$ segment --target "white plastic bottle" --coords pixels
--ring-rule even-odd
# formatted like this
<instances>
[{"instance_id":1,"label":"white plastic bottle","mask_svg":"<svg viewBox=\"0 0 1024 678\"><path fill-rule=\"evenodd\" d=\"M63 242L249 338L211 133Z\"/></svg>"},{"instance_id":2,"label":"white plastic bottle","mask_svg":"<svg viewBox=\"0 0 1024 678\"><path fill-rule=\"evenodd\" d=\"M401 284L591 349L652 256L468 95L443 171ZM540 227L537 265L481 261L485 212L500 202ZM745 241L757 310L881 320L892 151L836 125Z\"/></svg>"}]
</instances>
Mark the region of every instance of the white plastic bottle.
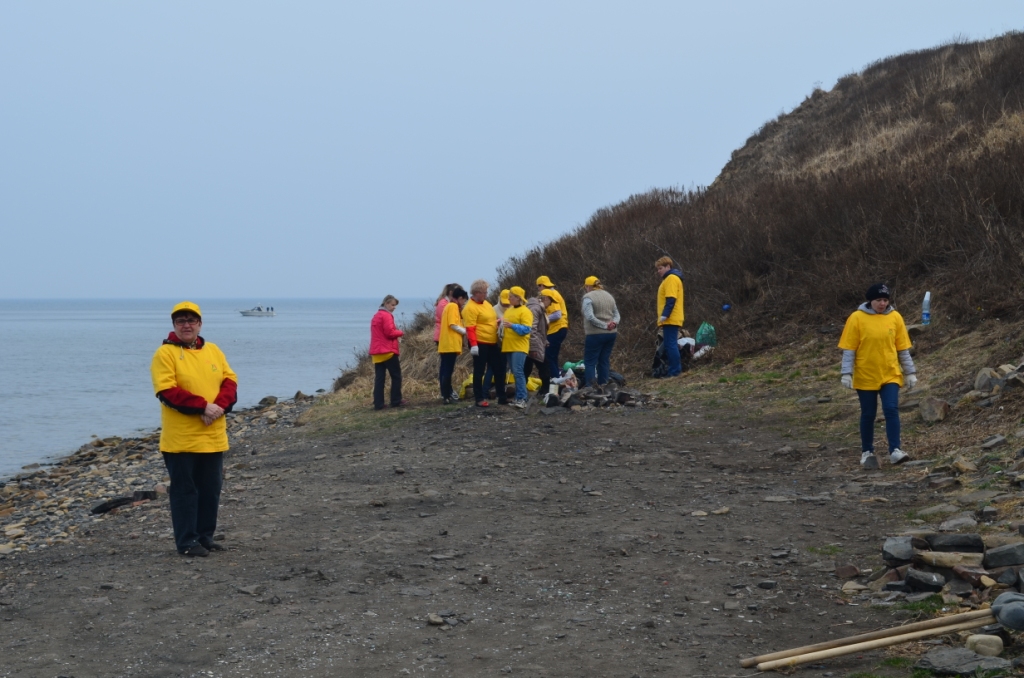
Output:
<instances>
[{"instance_id":1,"label":"white plastic bottle","mask_svg":"<svg viewBox=\"0 0 1024 678\"><path fill-rule=\"evenodd\" d=\"M926 291L923 302L922 307L922 316L921 325L930 325L930 308L931 302L930 291Z\"/></svg>"}]
</instances>

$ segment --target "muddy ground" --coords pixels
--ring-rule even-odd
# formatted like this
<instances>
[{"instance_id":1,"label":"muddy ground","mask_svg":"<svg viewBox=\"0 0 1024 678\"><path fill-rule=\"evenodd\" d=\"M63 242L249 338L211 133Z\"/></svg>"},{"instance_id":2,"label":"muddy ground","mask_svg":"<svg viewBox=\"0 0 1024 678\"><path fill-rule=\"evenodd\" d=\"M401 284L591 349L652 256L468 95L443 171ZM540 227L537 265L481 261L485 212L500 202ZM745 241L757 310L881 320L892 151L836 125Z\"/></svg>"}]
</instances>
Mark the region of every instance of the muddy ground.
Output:
<instances>
[{"instance_id":1,"label":"muddy ground","mask_svg":"<svg viewBox=\"0 0 1024 678\"><path fill-rule=\"evenodd\" d=\"M4 676L497 676L753 676L738 666L741 657L897 624L910 612L846 604L831 570L836 560L878 569L881 538L904 523L909 510L938 501L910 470L886 468L869 476L858 471L856 450L804 431L799 422L766 419L756 399L774 399L771 390L730 403L683 395L663 406L555 413L420 402L407 410L359 413L358 424L326 429L306 426L246 439L229 453L220 525L228 551L190 560L174 552L166 499L115 512L63 546L0 558L0 674ZM879 666L884 654L877 652L797 669L800 676L845 676L861 670L908 676ZM855 431L856 397L846 391L843 403ZM445 621L440 627L428 623L431 612Z\"/></svg>"}]
</instances>

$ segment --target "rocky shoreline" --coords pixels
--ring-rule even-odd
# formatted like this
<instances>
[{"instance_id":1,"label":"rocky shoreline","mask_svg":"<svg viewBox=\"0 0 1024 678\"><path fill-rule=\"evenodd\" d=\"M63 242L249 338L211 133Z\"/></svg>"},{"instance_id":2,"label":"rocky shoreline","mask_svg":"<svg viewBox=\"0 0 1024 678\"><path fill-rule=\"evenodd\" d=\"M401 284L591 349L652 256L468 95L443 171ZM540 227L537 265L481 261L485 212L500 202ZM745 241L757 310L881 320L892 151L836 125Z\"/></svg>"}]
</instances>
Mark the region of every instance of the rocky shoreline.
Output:
<instances>
[{"instance_id":1,"label":"rocky shoreline","mask_svg":"<svg viewBox=\"0 0 1024 678\"><path fill-rule=\"evenodd\" d=\"M22 472L0 483L0 558L11 557L65 543L91 524L102 522L108 514L118 511L120 506L147 503L165 496L168 479L159 446L159 429L142 437L124 438L119 437L97 438L52 465L35 463L22 468ZM229 439L233 449L246 449L247 439L285 427L294 426L297 418L313 404L315 397L298 392L293 399L281 401L272 396L265 397L257 406L227 414ZM169 520L165 525L140 526L171 535ZM226 466L225 483L230 476Z\"/></svg>"}]
</instances>

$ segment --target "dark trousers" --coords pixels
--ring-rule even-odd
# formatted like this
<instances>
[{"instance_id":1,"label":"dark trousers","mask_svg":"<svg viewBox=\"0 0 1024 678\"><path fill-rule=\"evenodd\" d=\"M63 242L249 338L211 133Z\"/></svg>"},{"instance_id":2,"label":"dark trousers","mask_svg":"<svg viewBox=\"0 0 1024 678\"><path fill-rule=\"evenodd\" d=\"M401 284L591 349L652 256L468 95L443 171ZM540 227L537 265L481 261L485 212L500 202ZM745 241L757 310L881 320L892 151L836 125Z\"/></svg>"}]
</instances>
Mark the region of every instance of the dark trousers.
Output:
<instances>
[{"instance_id":1,"label":"dark trousers","mask_svg":"<svg viewBox=\"0 0 1024 678\"><path fill-rule=\"evenodd\" d=\"M504 376L506 372L505 356L501 351L500 346L496 344L478 344L479 354L473 358L473 389L476 402L486 400L491 385L485 382L485 376L489 366L493 375L499 375L496 392L499 403L503 404L507 403L507 397L504 387Z\"/></svg>"},{"instance_id":2,"label":"dark trousers","mask_svg":"<svg viewBox=\"0 0 1024 678\"><path fill-rule=\"evenodd\" d=\"M887 439L890 453L900 447L901 430L898 407L899 385L895 383L884 384L879 391L867 390L857 390L861 407L860 430L862 445L862 451L869 451L874 452L874 424L877 412L878 399L881 399Z\"/></svg>"},{"instance_id":3,"label":"dark trousers","mask_svg":"<svg viewBox=\"0 0 1024 678\"><path fill-rule=\"evenodd\" d=\"M537 369L538 375L542 382L538 394L538 398L543 399L549 390L550 380L550 371L548 366L546 360L537 360L528 356L524 364L524 377L528 380L535 365Z\"/></svg>"},{"instance_id":4,"label":"dark trousers","mask_svg":"<svg viewBox=\"0 0 1024 678\"><path fill-rule=\"evenodd\" d=\"M453 392L452 383L452 377L456 362L460 354L453 352L440 353L439 381L441 397L444 399L450 398Z\"/></svg>"},{"instance_id":5,"label":"dark trousers","mask_svg":"<svg viewBox=\"0 0 1024 678\"><path fill-rule=\"evenodd\" d=\"M664 347L668 367L666 376L671 377L681 374L682 370L680 353L678 343L678 338L681 327L673 325L662 325Z\"/></svg>"},{"instance_id":6,"label":"dark trousers","mask_svg":"<svg viewBox=\"0 0 1024 678\"><path fill-rule=\"evenodd\" d=\"M586 385L590 386L594 384L603 385L608 383L610 368L610 356L617 337L617 333L608 333L604 334L594 334L586 335L584 354L585 378Z\"/></svg>"},{"instance_id":7,"label":"dark trousers","mask_svg":"<svg viewBox=\"0 0 1024 678\"><path fill-rule=\"evenodd\" d=\"M218 510L223 478L223 453L165 453L163 457L171 482L168 493L175 541L178 552L182 553L195 544L212 541L216 529Z\"/></svg>"},{"instance_id":8,"label":"dark trousers","mask_svg":"<svg viewBox=\"0 0 1024 678\"><path fill-rule=\"evenodd\" d=\"M547 336L548 345L545 349L545 360L548 366L550 376L555 377L561 376L561 371L559 363L559 358L560 348L567 335L568 328L563 328Z\"/></svg>"},{"instance_id":9,"label":"dark trousers","mask_svg":"<svg viewBox=\"0 0 1024 678\"><path fill-rule=\"evenodd\" d=\"M400 406L402 399L402 378L399 357L396 353L393 357L383 362L374 364L375 376L373 396L375 409L379 410L385 407L384 393L385 381L388 373L391 377L391 383L390 402L392 406Z\"/></svg>"}]
</instances>

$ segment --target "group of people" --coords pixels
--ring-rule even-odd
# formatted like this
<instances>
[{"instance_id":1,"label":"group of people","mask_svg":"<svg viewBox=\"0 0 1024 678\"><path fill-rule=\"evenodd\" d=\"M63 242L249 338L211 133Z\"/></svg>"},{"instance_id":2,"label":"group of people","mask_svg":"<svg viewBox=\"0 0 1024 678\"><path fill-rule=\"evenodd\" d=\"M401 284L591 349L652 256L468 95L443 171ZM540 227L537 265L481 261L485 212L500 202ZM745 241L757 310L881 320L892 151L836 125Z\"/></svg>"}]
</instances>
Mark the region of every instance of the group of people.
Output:
<instances>
[{"instance_id":1,"label":"group of people","mask_svg":"<svg viewBox=\"0 0 1024 678\"><path fill-rule=\"evenodd\" d=\"M499 403L526 408L528 380L536 368L541 395L550 392L552 382L561 381L560 351L570 325L565 299L546 274L535 279L537 293L530 297L520 285L501 290L494 304L489 301L489 284L484 280L475 280L467 292L459 283L446 284L435 303L434 339L439 357L438 384L440 398L446 405L460 400L451 380L457 360L467 346L473 358L472 390L476 406L489 407L492 388ZM588 276L583 282L581 306L584 335L584 379L586 386L599 387L609 382L611 356L621 318L616 302L597 276ZM384 409L386 376L391 376L390 407L402 406L399 339L404 333L394 324L393 313L398 300L388 294L372 320L370 355L375 366L374 409ZM658 294L658 325L665 338L669 377L682 373L678 339L684 320L683 280L681 271L668 256L655 261L655 268L661 279ZM511 373L515 394L510 402L505 386L507 373Z\"/></svg>"},{"instance_id":2,"label":"group of people","mask_svg":"<svg viewBox=\"0 0 1024 678\"><path fill-rule=\"evenodd\" d=\"M452 386L451 380L456 360L463 351L465 341L473 358L472 387L475 405L488 408L492 384L499 403L524 408L527 402L527 382L535 367L540 380L539 393L548 393L552 380L562 377L559 362L561 346L568 332L569 320L564 298L547 276L541 276L536 280L537 294L529 297L521 286L513 286L500 292L495 306L487 300L489 287L485 280L474 280L468 293L458 284L447 284L435 304L435 339L440 358L439 375L440 396L447 405L460 399ZM600 315L584 316L589 337L590 327L612 335L602 358L594 361L605 366L602 375L594 375L590 382L593 386L606 383L611 347L614 343L614 333L620 318L613 297L601 288L600 281L591 275L585 282L584 304L589 304L596 295L607 301L600 306ZM507 372L511 372L514 385L514 401L509 402L505 385Z\"/></svg>"},{"instance_id":3,"label":"group of people","mask_svg":"<svg viewBox=\"0 0 1024 678\"><path fill-rule=\"evenodd\" d=\"M172 330L152 357L151 373L154 392L161 404L160 448L170 479L169 495L174 539L178 552L186 556L205 556L225 548L214 540L223 475L223 454L229 449L225 416L236 404L238 379L220 348L201 337L202 317L199 305L185 300L171 309ZM446 286L436 304L435 340L440 358L439 385L441 398L448 404L457 400L451 381L455 361L467 343L473 358L473 392L477 407L488 407L492 381L500 403L508 403L504 377L510 369L515 385L514 405L524 408L527 396L526 380L535 367L542 381L542 393L560 373L559 352L569 325L564 299L546 275L536 280L537 294L529 297L519 285L500 292L496 306L488 302L488 283L477 279L468 292L455 283ZM857 391L860 403L861 465L868 469L879 468L874 446L874 426L878 403L881 399L891 464L901 464L910 458L901 448L898 398L900 387L915 388L917 378L908 331L901 315L890 305L890 287L880 283L868 289L865 302L848 318L840 340L842 385ZM585 335L585 380L588 385L606 385L620 317L615 301L596 276L589 276L583 282L582 312ZM392 317L399 300L388 294L371 321L371 354L375 366L374 407L385 408L384 388L386 375L391 375L390 406L402 406L399 340L403 335ZM675 355L669 352L670 376L681 371L676 337L683 323L683 284L680 270L666 256L655 263L661 282L658 293L658 321L667 348L676 347Z\"/></svg>"}]
</instances>

